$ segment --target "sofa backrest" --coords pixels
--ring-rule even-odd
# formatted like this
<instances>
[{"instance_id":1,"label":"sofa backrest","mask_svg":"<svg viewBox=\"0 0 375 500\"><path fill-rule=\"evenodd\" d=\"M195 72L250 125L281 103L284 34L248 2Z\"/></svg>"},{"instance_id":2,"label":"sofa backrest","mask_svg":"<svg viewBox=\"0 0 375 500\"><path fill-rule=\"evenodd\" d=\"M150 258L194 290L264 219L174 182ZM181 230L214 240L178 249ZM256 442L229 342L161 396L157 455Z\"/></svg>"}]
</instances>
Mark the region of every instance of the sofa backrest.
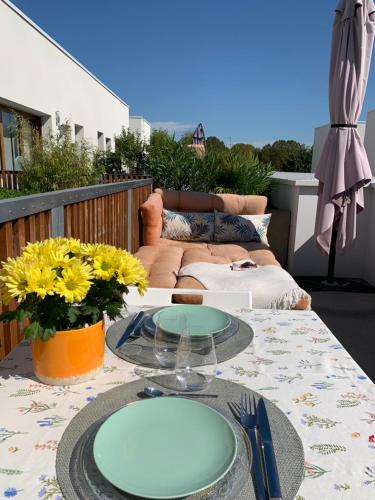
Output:
<instances>
[{"instance_id":1,"label":"sofa backrest","mask_svg":"<svg viewBox=\"0 0 375 500\"><path fill-rule=\"evenodd\" d=\"M179 191L156 189L153 191L161 196L163 203L163 207L170 210L200 212L212 212L215 210L222 212L239 215L244 214L251 215L264 214L267 203L267 197L263 196L249 195L223 194L216 194L199 192Z\"/></svg>"}]
</instances>

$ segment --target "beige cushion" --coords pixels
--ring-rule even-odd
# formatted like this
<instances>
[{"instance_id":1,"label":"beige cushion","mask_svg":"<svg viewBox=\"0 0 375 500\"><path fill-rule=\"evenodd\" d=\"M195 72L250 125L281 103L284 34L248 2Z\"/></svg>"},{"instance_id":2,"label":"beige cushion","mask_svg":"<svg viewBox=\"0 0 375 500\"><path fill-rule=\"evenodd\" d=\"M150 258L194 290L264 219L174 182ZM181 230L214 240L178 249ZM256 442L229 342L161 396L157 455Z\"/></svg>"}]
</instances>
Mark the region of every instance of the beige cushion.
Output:
<instances>
[{"instance_id":1,"label":"beige cushion","mask_svg":"<svg viewBox=\"0 0 375 500\"><path fill-rule=\"evenodd\" d=\"M264 196L227 194L217 194L198 192L179 191L155 189L155 192L161 196L164 208L171 210L184 211L207 212L212 212L215 210L228 213L237 214L264 214L268 199Z\"/></svg>"}]
</instances>

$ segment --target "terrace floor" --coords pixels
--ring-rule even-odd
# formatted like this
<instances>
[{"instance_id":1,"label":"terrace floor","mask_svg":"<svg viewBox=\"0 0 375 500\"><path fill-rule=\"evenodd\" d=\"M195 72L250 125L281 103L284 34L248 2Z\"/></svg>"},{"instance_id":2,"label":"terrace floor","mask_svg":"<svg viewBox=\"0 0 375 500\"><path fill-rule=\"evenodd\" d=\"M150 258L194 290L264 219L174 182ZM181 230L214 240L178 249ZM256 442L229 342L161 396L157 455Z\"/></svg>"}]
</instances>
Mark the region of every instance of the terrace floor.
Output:
<instances>
[{"instance_id":1,"label":"terrace floor","mask_svg":"<svg viewBox=\"0 0 375 500\"><path fill-rule=\"evenodd\" d=\"M375 382L375 293L359 293L324 291L310 291L312 298L312 308L321 318L337 338L370 378Z\"/></svg>"}]
</instances>

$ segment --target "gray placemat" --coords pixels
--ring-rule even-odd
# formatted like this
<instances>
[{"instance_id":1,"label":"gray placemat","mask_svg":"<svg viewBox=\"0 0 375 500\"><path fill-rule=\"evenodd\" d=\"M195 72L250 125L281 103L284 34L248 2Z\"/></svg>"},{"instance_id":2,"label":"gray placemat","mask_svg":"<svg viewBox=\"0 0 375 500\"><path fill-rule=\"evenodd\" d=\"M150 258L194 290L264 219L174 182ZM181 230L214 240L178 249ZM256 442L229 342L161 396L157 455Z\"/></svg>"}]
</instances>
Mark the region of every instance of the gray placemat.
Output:
<instances>
[{"instance_id":1,"label":"gray placemat","mask_svg":"<svg viewBox=\"0 0 375 500\"><path fill-rule=\"evenodd\" d=\"M95 498L129 499L134 498L116 489L113 496L100 496L100 491L97 491L96 496L89 492L85 495L80 494L74 483L77 479L74 474L76 467L72 458L77 444L82 437L93 425L104 417L128 403L139 400L145 383L142 379L135 381L115 388L101 395L90 403L73 418L65 431L59 444L56 460L56 471L59 484L64 495L67 500L97 499ZM271 425L282 492L284 500L291 500L296 496L304 475L304 453L302 443L296 431L285 414L272 403L266 399L266 406ZM199 401L220 410L225 415L231 417L227 402L239 401L242 393L246 391L254 395L258 400L259 395L238 384L216 378L204 392L218 394L218 399L200 399ZM238 500L256 500L252 478L249 472L249 477L243 486L241 492L233 496L219 495L215 494L214 498ZM212 498L209 494L205 493L190 498Z\"/></svg>"},{"instance_id":2,"label":"gray placemat","mask_svg":"<svg viewBox=\"0 0 375 500\"><path fill-rule=\"evenodd\" d=\"M141 337L135 339L131 338L122 346L117 351L116 346L118 341L133 317L127 317L115 323L108 328L106 335L106 343L109 349L117 356L129 362L151 368L160 368L160 365L154 354L152 339ZM231 359L244 350L251 342L254 336L254 332L248 324L237 318L235 318L239 325L238 331L224 341L216 344L216 350L217 362L220 363Z\"/></svg>"}]
</instances>

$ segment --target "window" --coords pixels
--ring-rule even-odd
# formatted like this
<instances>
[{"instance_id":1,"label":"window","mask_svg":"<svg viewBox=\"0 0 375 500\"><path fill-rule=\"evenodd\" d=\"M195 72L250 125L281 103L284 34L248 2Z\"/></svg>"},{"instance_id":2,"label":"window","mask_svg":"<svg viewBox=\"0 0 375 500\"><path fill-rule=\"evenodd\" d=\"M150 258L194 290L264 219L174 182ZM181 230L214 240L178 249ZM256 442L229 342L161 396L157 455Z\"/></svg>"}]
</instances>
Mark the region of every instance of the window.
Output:
<instances>
[{"instance_id":1,"label":"window","mask_svg":"<svg viewBox=\"0 0 375 500\"><path fill-rule=\"evenodd\" d=\"M41 123L40 118L24 113L0 107L0 166L1 170L17 171L22 170L22 163L23 157L29 154L36 134L40 135L40 127Z\"/></svg>"},{"instance_id":2,"label":"window","mask_svg":"<svg viewBox=\"0 0 375 500\"><path fill-rule=\"evenodd\" d=\"M111 140L110 138L106 138L106 142L105 140L106 146L106 151L111 151L112 147L111 144Z\"/></svg>"},{"instance_id":3,"label":"window","mask_svg":"<svg viewBox=\"0 0 375 500\"><path fill-rule=\"evenodd\" d=\"M74 128L75 136L75 142L79 143L80 142L84 139L84 127L79 125L75 124Z\"/></svg>"},{"instance_id":4,"label":"window","mask_svg":"<svg viewBox=\"0 0 375 500\"><path fill-rule=\"evenodd\" d=\"M104 134L101 132L97 132L97 136L98 148L100 151L104 151Z\"/></svg>"}]
</instances>

